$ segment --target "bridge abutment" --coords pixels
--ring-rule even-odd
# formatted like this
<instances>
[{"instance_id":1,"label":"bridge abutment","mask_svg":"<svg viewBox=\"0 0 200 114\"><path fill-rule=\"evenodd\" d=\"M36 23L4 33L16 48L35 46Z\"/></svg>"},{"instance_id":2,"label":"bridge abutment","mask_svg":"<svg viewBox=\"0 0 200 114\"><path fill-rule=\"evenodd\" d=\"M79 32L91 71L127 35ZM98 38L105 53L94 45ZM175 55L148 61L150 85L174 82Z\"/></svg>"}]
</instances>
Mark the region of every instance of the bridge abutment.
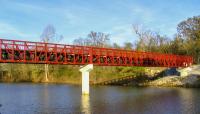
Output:
<instances>
[{"instance_id":1,"label":"bridge abutment","mask_svg":"<svg viewBox=\"0 0 200 114\"><path fill-rule=\"evenodd\" d=\"M89 64L85 66L80 69L80 72L82 72L82 94L90 95L89 94L89 73L93 68L93 64Z\"/></svg>"}]
</instances>

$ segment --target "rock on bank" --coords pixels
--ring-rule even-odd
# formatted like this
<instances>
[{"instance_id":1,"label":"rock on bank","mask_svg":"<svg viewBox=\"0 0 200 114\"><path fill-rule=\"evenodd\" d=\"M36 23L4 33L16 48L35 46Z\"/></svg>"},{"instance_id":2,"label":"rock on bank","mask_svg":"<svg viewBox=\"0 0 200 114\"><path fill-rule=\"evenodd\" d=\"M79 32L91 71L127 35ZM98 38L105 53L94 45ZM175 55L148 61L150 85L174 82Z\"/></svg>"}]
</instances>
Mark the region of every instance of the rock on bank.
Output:
<instances>
[{"instance_id":1,"label":"rock on bank","mask_svg":"<svg viewBox=\"0 0 200 114\"><path fill-rule=\"evenodd\" d=\"M164 77L159 79L147 82L140 84L140 86L150 86L167 87L200 87L200 65L195 65L197 66L192 66L188 68L185 68L188 69L189 69L187 75L182 76L178 76L176 75ZM182 70L186 71L184 70L186 69L182 69Z\"/></svg>"}]
</instances>

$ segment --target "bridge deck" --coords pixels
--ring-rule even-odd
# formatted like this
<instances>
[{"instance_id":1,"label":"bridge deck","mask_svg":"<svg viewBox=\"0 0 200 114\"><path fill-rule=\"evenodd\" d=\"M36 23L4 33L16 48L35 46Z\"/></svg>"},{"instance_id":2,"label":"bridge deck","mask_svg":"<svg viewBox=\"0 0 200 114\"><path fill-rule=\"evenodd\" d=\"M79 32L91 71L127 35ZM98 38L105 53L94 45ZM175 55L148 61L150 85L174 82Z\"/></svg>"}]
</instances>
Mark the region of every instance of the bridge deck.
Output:
<instances>
[{"instance_id":1,"label":"bridge deck","mask_svg":"<svg viewBox=\"0 0 200 114\"><path fill-rule=\"evenodd\" d=\"M187 67L187 66L192 64L193 62L193 58L189 56L174 55L170 54L166 54L147 52L142 52L125 50L108 48L103 48L84 46L69 45L59 44L48 43L36 42L22 41L14 40L0 39L0 62L7 63L29 63L52 64L66 64L79 65L90 64L108 66L146 66L151 67L149 66L156 67Z\"/></svg>"}]
</instances>

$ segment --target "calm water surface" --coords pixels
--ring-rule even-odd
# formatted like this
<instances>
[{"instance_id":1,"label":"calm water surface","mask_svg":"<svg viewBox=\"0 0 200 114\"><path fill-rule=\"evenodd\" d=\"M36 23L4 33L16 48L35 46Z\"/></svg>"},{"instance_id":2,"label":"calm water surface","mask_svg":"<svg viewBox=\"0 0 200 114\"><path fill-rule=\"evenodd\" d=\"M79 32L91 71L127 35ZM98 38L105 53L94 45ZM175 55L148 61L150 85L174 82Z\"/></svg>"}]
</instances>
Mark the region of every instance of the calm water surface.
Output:
<instances>
[{"instance_id":1,"label":"calm water surface","mask_svg":"<svg viewBox=\"0 0 200 114\"><path fill-rule=\"evenodd\" d=\"M144 88L124 87L108 86L90 87L90 96L81 96L81 86L68 85L56 84L10 84L0 83L0 114L82 114L80 113L87 114L200 114L200 89L170 88Z\"/></svg>"}]
</instances>

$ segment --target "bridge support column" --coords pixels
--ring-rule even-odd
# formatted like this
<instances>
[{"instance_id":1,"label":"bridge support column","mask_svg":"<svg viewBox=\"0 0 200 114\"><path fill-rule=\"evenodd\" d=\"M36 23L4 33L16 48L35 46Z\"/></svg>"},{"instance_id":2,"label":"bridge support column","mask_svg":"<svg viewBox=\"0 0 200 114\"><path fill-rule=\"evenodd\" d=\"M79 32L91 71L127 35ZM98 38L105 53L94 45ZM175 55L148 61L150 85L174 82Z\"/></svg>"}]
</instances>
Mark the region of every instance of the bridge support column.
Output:
<instances>
[{"instance_id":1,"label":"bridge support column","mask_svg":"<svg viewBox=\"0 0 200 114\"><path fill-rule=\"evenodd\" d=\"M82 94L89 94L89 73L93 68L93 64L88 64L90 65L87 65L81 68L80 71L81 73L82 71Z\"/></svg>"}]
</instances>

